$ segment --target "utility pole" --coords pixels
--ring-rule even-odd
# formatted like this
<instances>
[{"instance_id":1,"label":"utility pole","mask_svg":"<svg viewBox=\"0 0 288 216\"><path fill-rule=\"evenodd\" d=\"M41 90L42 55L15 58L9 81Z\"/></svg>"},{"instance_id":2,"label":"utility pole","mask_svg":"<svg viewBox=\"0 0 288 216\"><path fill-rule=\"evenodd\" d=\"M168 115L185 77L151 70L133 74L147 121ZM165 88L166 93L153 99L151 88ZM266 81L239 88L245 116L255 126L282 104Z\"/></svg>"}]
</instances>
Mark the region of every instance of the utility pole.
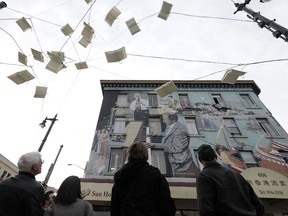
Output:
<instances>
[{"instance_id":1,"label":"utility pole","mask_svg":"<svg viewBox=\"0 0 288 216\"><path fill-rule=\"evenodd\" d=\"M46 191L47 185L47 184L49 180L54 168L58 158L63 147L63 145L61 145L57 155L54 161L55 162L51 164L49 168L48 172L43 183L43 185Z\"/></svg>"},{"instance_id":2,"label":"utility pole","mask_svg":"<svg viewBox=\"0 0 288 216\"><path fill-rule=\"evenodd\" d=\"M235 5L237 8L237 10L233 13L235 14L239 11L244 11L248 14L247 17L257 23L260 28L265 28L270 31L271 31L274 37L283 39L286 42L288 42L288 29L280 25L275 22L276 21L275 19L271 20L261 15L260 12L256 12L246 7L250 2L252 0L245 0L245 2L240 4L239 3L235 3Z\"/></svg>"}]
</instances>

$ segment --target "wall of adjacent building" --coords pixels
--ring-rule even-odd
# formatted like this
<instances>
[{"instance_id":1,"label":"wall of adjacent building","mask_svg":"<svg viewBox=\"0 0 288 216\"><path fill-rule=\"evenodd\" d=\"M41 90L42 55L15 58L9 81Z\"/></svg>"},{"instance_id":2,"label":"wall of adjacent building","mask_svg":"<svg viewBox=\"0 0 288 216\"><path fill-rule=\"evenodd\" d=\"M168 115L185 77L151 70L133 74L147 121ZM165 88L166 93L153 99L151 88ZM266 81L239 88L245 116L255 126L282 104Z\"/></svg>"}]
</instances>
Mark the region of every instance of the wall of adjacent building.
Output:
<instances>
[{"instance_id":1,"label":"wall of adjacent building","mask_svg":"<svg viewBox=\"0 0 288 216\"><path fill-rule=\"evenodd\" d=\"M1 154L0 155L0 181L4 179L10 177L8 176L13 176L17 174L18 172L18 167L6 158Z\"/></svg>"}]
</instances>

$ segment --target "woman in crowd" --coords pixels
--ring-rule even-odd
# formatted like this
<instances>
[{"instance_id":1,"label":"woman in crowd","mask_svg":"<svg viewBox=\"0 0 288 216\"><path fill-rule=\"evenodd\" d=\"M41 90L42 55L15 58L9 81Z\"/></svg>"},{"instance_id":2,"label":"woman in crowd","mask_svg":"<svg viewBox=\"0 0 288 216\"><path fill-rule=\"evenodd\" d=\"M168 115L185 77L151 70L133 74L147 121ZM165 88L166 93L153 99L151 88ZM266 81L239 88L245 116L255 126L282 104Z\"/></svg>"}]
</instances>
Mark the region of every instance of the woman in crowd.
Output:
<instances>
[{"instance_id":1,"label":"woman in crowd","mask_svg":"<svg viewBox=\"0 0 288 216\"><path fill-rule=\"evenodd\" d=\"M133 143L128 149L128 155L127 159L128 161L114 176L114 185L112 189L111 208L111 216L175 216L175 205L173 200L170 195L170 189L167 180L163 177L158 168L152 166L148 164L148 151L145 145L141 143Z\"/></svg>"},{"instance_id":2,"label":"woman in crowd","mask_svg":"<svg viewBox=\"0 0 288 216\"><path fill-rule=\"evenodd\" d=\"M57 192L57 195L54 200L50 206L44 214L44 216L95 216L92 205L87 201L82 199L80 181L79 177L75 176L69 176L64 180L60 186L60 187Z\"/></svg>"}]
</instances>

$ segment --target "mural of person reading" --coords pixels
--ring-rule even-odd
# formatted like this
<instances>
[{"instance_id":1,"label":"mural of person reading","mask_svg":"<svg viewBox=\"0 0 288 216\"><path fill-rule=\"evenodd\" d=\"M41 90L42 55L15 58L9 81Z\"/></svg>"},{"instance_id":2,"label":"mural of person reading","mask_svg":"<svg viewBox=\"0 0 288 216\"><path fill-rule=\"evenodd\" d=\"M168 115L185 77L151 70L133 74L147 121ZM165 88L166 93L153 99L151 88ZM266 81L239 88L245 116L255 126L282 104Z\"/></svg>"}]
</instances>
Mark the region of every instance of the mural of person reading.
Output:
<instances>
[{"instance_id":1,"label":"mural of person reading","mask_svg":"<svg viewBox=\"0 0 288 216\"><path fill-rule=\"evenodd\" d=\"M148 102L148 100L146 99L141 98L141 94L139 93L134 93L134 99L130 104L130 109L134 111L147 110Z\"/></svg>"},{"instance_id":2,"label":"mural of person reading","mask_svg":"<svg viewBox=\"0 0 288 216\"><path fill-rule=\"evenodd\" d=\"M148 107L149 104L147 99L143 98L139 92L135 92L133 96L134 96L134 100L131 101L130 106L130 110L132 110L134 115L134 120L139 121L143 121L145 126L149 125L148 124L149 115L149 111L147 107Z\"/></svg>"}]
</instances>

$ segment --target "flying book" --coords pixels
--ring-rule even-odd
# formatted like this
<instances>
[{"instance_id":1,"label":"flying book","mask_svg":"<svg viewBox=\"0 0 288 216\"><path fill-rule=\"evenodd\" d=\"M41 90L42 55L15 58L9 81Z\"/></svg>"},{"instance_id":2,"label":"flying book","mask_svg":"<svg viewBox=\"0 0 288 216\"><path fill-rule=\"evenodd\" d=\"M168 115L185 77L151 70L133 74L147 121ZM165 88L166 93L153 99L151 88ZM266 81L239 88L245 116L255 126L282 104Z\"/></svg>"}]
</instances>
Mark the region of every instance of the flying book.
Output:
<instances>
[{"instance_id":1,"label":"flying book","mask_svg":"<svg viewBox=\"0 0 288 216\"><path fill-rule=\"evenodd\" d=\"M35 78L33 75L26 70L22 70L24 71L20 71L13 74L7 77L11 80L18 85L26 82L31 80Z\"/></svg>"},{"instance_id":2,"label":"flying book","mask_svg":"<svg viewBox=\"0 0 288 216\"><path fill-rule=\"evenodd\" d=\"M167 96L167 95L173 93L171 92L177 91L177 87L172 80L168 82L167 82L154 90L161 98Z\"/></svg>"},{"instance_id":3,"label":"flying book","mask_svg":"<svg viewBox=\"0 0 288 216\"><path fill-rule=\"evenodd\" d=\"M125 47L123 47L121 48L113 51L109 51L105 52L106 58L108 63L120 61L126 58L127 58Z\"/></svg>"},{"instance_id":4,"label":"flying book","mask_svg":"<svg viewBox=\"0 0 288 216\"><path fill-rule=\"evenodd\" d=\"M221 82L231 84L235 84L236 80L237 82L238 77L244 75L246 72L236 70L232 69L228 70L227 70L221 81Z\"/></svg>"},{"instance_id":5,"label":"flying book","mask_svg":"<svg viewBox=\"0 0 288 216\"><path fill-rule=\"evenodd\" d=\"M168 15L169 16L173 5L167 2L163 1L161 9L158 15L159 18L166 20L168 19Z\"/></svg>"},{"instance_id":6,"label":"flying book","mask_svg":"<svg viewBox=\"0 0 288 216\"><path fill-rule=\"evenodd\" d=\"M45 98L47 91L47 87L40 86L36 86L35 95L34 93L34 98Z\"/></svg>"},{"instance_id":7,"label":"flying book","mask_svg":"<svg viewBox=\"0 0 288 216\"><path fill-rule=\"evenodd\" d=\"M105 20L109 26L113 26L112 25L117 18L121 13L121 12L115 5L108 13L105 18Z\"/></svg>"},{"instance_id":8,"label":"flying book","mask_svg":"<svg viewBox=\"0 0 288 216\"><path fill-rule=\"evenodd\" d=\"M141 31L139 27L134 18L132 18L128 20L127 19L126 24L131 34L133 35Z\"/></svg>"}]
</instances>

